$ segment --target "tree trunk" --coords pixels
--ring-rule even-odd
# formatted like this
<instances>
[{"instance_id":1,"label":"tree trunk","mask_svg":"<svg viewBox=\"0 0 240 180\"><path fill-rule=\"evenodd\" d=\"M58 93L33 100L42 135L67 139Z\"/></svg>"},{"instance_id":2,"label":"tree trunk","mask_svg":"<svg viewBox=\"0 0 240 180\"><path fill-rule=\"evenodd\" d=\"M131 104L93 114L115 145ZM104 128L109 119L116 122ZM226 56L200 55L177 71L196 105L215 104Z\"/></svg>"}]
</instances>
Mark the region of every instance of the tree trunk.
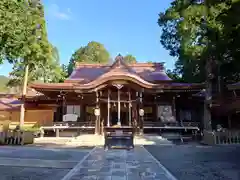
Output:
<instances>
[{"instance_id":1,"label":"tree trunk","mask_svg":"<svg viewBox=\"0 0 240 180\"><path fill-rule=\"evenodd\" d=\"M28 73L29 69L29 65L26 65L25 70L24 80L22 92L22 101L20 115L20 127L23 127L24 126L25 110L25 101L27 89Z\"/></svg>"}]
</instances>

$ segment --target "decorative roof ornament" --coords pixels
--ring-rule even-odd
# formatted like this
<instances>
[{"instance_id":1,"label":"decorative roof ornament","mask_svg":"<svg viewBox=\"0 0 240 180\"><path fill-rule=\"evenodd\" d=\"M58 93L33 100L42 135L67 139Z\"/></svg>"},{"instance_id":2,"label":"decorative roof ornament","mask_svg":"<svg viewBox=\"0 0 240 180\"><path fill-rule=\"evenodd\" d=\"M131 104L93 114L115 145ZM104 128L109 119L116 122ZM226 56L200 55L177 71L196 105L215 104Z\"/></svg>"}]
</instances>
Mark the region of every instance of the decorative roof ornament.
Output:
<instances>
[{"instance_id":1,"label":"decorative roof ornament","mask_svg":"<svg viewBox=\"0 0 240 180\"><path fill-rule=\"evenodd\" d=\"M119 53L117 57L116 55L115 61L118 66L120 66L122 64L123 60L124 60L122 55L120 54Z\"/></svg>"},{"instance_id":2,"label":"decorative roof ornament","mask_svg":"<svg viewBox=\"0 0 240 180\"><path fill-rule=\"evenodd\" d=\"M122 87L125 85L122 84L111 84L118 89L124 88Z\"/></svg>"}]
</instances>

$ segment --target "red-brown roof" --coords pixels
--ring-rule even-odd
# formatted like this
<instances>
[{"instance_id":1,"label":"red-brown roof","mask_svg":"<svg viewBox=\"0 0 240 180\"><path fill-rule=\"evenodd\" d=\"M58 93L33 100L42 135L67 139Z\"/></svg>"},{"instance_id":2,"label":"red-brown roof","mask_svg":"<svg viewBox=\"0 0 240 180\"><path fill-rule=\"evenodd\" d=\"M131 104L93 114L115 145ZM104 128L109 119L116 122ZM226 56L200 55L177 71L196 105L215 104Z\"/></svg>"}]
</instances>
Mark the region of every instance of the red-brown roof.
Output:
<instances>
[{"instance_id":1,"label":"red-brown roof","mask_svg":"<svg viewBox=\"0 0 240 180\"><path fill-rule=\"evenodd\" d=\"M114 71L119 70L119 72L124 73L128 72L129 73L134 74L142 78L143 80L151 82L160 81L169 81L171 80L165 72L164 68L163 63L142 63L128 64L130 65L125 64L121 56L117 56L113 65L93 64L78 63L76 64L76 68L65 82L75 81L78 80L81 84L85 84L90 82L96 79L102 75L110 71Z\"/></svg>"},{"instance_id":2,"label":"red-brown roof","mask_svg":"<svg viewBox=\"0 0 240 180\"><path fill-rule=\"evenodd\" d=\"M16 98L0 98L0 110L15 110L19 109L20 105L21 107L21 102Z\"/></svg>"},{"instance_id":3,"label":"red-brown roof","mask_svg":"<svg viewBox=\"0 0 240 180\"><path fill-rule=\"evenodd\" d=\"M45 89L51 89L55 90L53 89L62 90L72 90L73 88L73 83L69 83L65 82L63 83L34 83L30 84L30 88L31 87L35 89L41 88L43 87Z\"/></svg>"},{"instance_id":4,"label":"red-brown roof","mask_svg":"<svg viewBox=\"0 0 240 180\"><path fill-rule=\"evenodd\" d=\"M166 89L172 89L170 88L176 89L180 88L181 89L201 88L203 86L200 84L174 83L168 76L165 72L164 68L163 63L139 63L131 64L127 65L124 61L122 56L117 56L114 63L112 65L92 64L84 64L80 63L76 64L76 69L72 73L68 79L63 83L42 83L32 84L31 87L37 90L43 89L48 90L66 90L93 89L104 83L108 81L121 80L127 80L136 83L145 88Z\"/></svg>"}]
</instances>

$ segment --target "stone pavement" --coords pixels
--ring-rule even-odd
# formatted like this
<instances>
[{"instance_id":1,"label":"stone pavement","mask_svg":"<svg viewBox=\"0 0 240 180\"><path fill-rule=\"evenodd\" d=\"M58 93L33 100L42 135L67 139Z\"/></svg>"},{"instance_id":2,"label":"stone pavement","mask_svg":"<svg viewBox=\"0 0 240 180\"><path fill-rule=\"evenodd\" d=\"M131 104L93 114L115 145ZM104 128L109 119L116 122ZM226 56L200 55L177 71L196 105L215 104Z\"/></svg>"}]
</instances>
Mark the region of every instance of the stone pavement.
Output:
<instances>
[{"instance_id":1,"label":"stone pavement","mask_svg":"<svg viewBox=\"0 0 240 180\"><path fill-rule=\"evenodd\" d=\"M176 145L174 146L145 146L146 149L156 158L179 180L240 180L240 146L238 145L209 146L195 145Z\"/></svg>"},{"instance_id":2,"label":"stone pavement","mask_svg":"<svg viewBox=\"0 0 240 180\"><path fill-rule=\"evenodd\" d=\"M13 146L0 146L0 180L59 180L62 178L73 168L88 154L91 149L87 149L79 148L75 149L57 148L53 148L47 147L49 148L39 147L29 147L23 146L25 147Z\"/></svg>"},{"instance_id":3,"label":"stone pavement","mask_svg":"<svg viewBox=\"0 0 240 180\"><path fill-rule=\"evenodd\" d=\"M171 173L179 180L240 180L240 146L211 146L191 145L172 145L162 146L152 145L143 147L137 145L134 150L118 150L116 149L105 151L100 147L93 148L79 147L75 148L56 146L38 147L0 146L0 180L82 180L86 179L99 180L103 179L120 180L128 179L129 180L152 180L156 179L163 180L175 180Z\"/></svg>"},{"instance_id":4,"label":"stone pavement","mask_svg":"<svg viewBox=\"0 0 240 180\"><path fill-rule=\"evenodd\" d=\"M136 146L135 149L129 151L120 149L111 149L106 151L102 148L98 147L95 148L66 175L62 180L123 180L177 180L142 146Z\"/></svg>"}]
</instances>

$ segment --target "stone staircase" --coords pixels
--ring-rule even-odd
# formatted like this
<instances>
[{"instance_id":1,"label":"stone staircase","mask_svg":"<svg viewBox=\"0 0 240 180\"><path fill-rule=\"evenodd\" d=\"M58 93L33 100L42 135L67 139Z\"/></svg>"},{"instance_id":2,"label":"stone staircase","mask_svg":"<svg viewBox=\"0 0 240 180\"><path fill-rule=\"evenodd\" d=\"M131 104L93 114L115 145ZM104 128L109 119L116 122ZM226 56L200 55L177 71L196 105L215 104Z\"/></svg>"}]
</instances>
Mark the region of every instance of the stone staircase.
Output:
<instances>
[{"instance_id":1,"label":"stone staircase","mask_svg":"<svg viewBox=\"0 0 240 180\"><path fill-rule=\"evenodd\" d=\"M100 135L87 134L85 135L81 135L73 138L69 141L65 143L67 144L64 145L71 146L103 146L104 144L104 137Z\"/></svg>"},{"instance_id":2,"label":"stone staircase","mask_svg":"<svg viewBox=\"0 0 240 180\"><path fill-rule=\"evenodd\" d=\"M100 135L80 135L80 136L73 138L69 141L65 143L65 145L70 146L103 146L104 144L104 137ZM137 145L172 145L172 142L160 136L156 135L145 135L141 136L139 135L134 137L134 144Z\"/></svg>"},{"instance_id":3,"label":"stone staircase","mask_svg":"<svg viewBox=\"0 0 240 180\"><path fill-rule=\"evenodd\" d=\"M172 142L161 136L157 135L141 135L143 136L138 135L140 136L135 136L134 143L136 145L172 145Z\"/></svg>"}]
</instances>

